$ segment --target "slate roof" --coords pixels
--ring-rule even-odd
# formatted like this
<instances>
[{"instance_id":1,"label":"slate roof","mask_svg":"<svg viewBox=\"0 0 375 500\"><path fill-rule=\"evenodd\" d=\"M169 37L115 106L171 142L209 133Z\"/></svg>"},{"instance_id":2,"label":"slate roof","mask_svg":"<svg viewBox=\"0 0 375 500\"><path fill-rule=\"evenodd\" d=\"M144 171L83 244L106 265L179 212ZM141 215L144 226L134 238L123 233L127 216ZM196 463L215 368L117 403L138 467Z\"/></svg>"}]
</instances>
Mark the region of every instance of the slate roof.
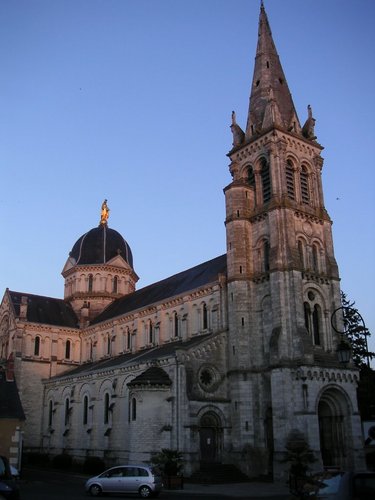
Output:
<instances>
[{"instance_id":1,"label":"slate roof","mask_svg":"<svg viewBox=\"0 0 375 500\"><path fill-rule=\"evenodd\" d=\"M61 299L42 296L19 292L9 291L10 298L17 316L19 316L22 297L27 297L27 321L37 323L73 328L78 328L78 319L70 304Z\"/></svg>"},{"instance_id":2,"label":"slate roof","mask_svg":"<svg viewBox=\"0 0 375 500\"><path fill-rule=\"evenodd\" d=\"M111 304L90 323L96 324L147 306L195 289L218 280L218 274L226 274L227 267L226 260L226 253L211 260L179 273L156 283L150 285L134 292L117 300Z\"/></svg>"},{"instance_id":3,"label":"slate roof","mask_svg":"<svg viewBox=\"0 0 375 500\"><path fill-rule=\"evenodd\" d=\"M25 420L25 416L20 399L17 386L15 381L6 381L6 376L5 371L0 369L0 419L12 419Z\"/></svg>"},{"instance_id":4,"label":"slate roof","mask_svg":"<svg viewBox=\"0 0 375 500\"><path fill-rule=\"evenodd\" d=\"M113 370L119 368L162 358L174 356L176 351L180 349L188 349L206 340L211 335L209 334L195 337L184 342L180 340L168 343L155 347L141 350L134 353L127 353L93 362L89 362L76 367L57 376L51 378L48 380L53 380L62 379L68 377L83 376L90 375L95 372L99 372L107 370Z\"/></svg>"},{"instance_id":5,"label":"slate roof","mask_svg":"<svg viewBox=\"0 0 375 500\"><path fill-rule=\"evenodd\" d=\"M172 385L172 381L166 372L161 368L156 366L149 368L141 374L133 379L132 381L127 384L128 386L149 385L165 385L169 386Z\"/></svg>"}]
</instances>

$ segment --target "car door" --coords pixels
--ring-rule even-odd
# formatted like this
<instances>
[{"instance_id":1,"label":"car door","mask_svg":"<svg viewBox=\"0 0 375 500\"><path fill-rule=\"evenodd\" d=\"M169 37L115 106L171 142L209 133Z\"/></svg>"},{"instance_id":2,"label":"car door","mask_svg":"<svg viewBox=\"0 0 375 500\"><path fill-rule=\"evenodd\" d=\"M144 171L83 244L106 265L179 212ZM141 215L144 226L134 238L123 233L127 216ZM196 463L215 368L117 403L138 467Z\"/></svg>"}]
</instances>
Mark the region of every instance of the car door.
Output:
<instances>
[{"instance_id":1,"label":"car door","mask_svg":"<svg viewBox=\"0 0 375 500\"><path fill-rule=\"evenodd\" d=\"M123 492L133 493L138 491L138 475L137 468L135 467L130 466L128 467L124 467L124 473Z\"/></svg>"},{"instance_id":2,"label":"car door","mask_svg":"<svg viewBox=\"0 0 375 500\"><path fill-rule=\"evenodd\" d=\"M123 491L123 467L116 467L111 469L106 473L104 477L101 477L101 483L103 492L108 492L115 493Z\"/></svg>"}]
</instances>

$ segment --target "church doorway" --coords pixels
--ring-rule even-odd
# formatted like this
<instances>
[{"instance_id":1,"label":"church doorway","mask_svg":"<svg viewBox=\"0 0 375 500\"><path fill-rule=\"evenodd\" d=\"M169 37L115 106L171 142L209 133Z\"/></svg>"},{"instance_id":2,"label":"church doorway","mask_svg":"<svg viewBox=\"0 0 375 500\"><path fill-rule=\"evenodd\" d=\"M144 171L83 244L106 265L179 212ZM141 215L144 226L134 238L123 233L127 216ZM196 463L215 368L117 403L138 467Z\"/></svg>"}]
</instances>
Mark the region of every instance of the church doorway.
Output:
<instances>
[{"instance_id":1,"label":"church doorway","mask_svg":"<svg viewBox=\"0 0 375 500\"><path fill-rule=\"evenodd\" d=\"M200 437L200 457L202 463L211 463L220 462L220 432L221 426L219 417L212 411L206 413L201 417L199 433Z\"/></svg>"},{"instance_id":2,"label":"church doorway","mask_svg":"<svg viewBox=\"0 0 375 500\"><path fill-rule=\"evenodd\" d=\"M350 433L349 422L349 408L346 399L342 393L334 389L329 389L323 393L320 399L318 409L321 454L324 467L339 467L344 469L350 465L349 448Z\"/></svg>"}]
</instances>

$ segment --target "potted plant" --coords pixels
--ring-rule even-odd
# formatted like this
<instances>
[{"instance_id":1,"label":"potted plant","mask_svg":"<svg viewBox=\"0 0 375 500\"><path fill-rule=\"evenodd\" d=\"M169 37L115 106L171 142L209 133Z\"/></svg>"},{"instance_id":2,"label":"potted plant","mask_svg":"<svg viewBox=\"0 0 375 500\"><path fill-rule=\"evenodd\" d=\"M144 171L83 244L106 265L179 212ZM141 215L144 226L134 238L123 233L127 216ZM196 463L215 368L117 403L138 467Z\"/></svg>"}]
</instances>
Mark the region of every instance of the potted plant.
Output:
<instances>
[{"instance_id":1,"label":"potted plant","mask_svg":"<svg viewBox=\"0 0 375 500\"><path fill-rule=\"evenodd\" d=\"M164 484L167 489L183 489L183 473L182 475L183 462L182 453L177 450L169 449L165 448L160 451L152 456L151 462L158 467L161 471L163 478Z\"/></svg>"}]
</instances>

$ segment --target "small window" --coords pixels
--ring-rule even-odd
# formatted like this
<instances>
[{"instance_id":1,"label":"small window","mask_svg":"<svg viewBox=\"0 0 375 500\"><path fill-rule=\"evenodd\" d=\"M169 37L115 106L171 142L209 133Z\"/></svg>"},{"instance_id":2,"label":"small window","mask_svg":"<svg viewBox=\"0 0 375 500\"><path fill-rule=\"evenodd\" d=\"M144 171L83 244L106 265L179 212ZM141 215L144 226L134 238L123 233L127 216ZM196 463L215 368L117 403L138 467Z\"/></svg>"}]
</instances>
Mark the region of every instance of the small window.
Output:
<instances>
[{"instance_id":1,"label":"small window","mask_svg":"<svg viewBox=\"0 0 375 500\"><path fill-rule=\"evenodd\" d=\"M285 174L286 176L286 180L287 194L289 199L294 200L295 200L295 196L294 177L294 171L293 166L290 160L288 160L286 166Z\"/></svg>"},{"instance_id":2,"label":"small window","mask_svg":"<svg viewBox=\"0 0 375 500\"><path fill-rule=\"evenodd\" d=\"M107 392L104 397L104 424L108 424L109 420L109 395Z\"/></svg>"},{"instance_id":3,"label":"small window","mask_svg":"<svg viewBox=\"0 0 375 500\"><path fill-rule=\"evenodd\" d=\"M35 337L34 346L34 354L35 356L39 356L40 354L40 337L38 336Z\"/></svg>"},{"instance_id":4,"label":"small window","mask_svg":"<svg viewBox=\"0 0 375 500\"><path fill-rule=\"evenodd\" d=\"M93 276L91 273L88 277L88 292L92 292L93 290Z\"/></svg>"},{"instance_id":5,"label":"small window","mask_svg":"<svg viewBox=\"0 0 375 500\"><path fill-rule=\"evenodd\" d=\"M300 265L302 269L305 267L304 260L304 253L303 244L301 240L298 240L298 253L299 255Z\"/></svg>"},{"instance_id":6,"label":"small window","mask_svg":"<svg viewBox=\"0 0 375 500\"><path fill-rule=\"evenodd\" d=\"M64 422L65 426L67 426L69 425L70 413L70 403L69 398L66 398L64 408L65 412L64 413Z\"/></svg>"},{"instance_id":7,"label":"small window","mask_svg":"<svg viewBox=\"0 0 375 500\"><path fill-rule=\"evenodd\" d=\"M116 275L113 279L113 287L112 289L113 293L117 293L118 291L118 278Z\"/></svg>"},{"instance_id":8,"label":"small window","mask_svg":"<svg viewBox=\"0 0 375 500\"><path fill-rule=\"evenodd\" d=\"M255 177L254 173L253 168L251 165L247 170L247 182L250 186L255 188Z\"/></svg>"},{"instance_id":9,"label":"small window","mask_svg":"<svg viewBox=\"0 0 375 500\"><path fill-rule=\"evenodd\" d=\"M127 331L127 350L130 350L131 348L131 333L129 329Z\"/></svg>"},{"instance_id":10,"label":"small window","mask_svg":"<svg viewBox=\"0 0 375 500\"><path fill-rule=\"evenodd\" d=\"M313 334L314 344L316 345L320 345L320 330L321 314L319 305L315 305L314 307L312 319L313 321Z\"/></svg>"},{"instance_id":11,"label":"small window","mask_svg":"<svg viewBox=\"0 0 375 500\"><path fill-rule=\"evenodd\" d=\"M262 185L263 200L263 204L269 201L271 197L271 186L270 169L268 164L266 160L264 158L262 161L261 175Z\"/></svg>"},{"instance_id":12,"label":"small window","mask_svg":"<svg viewBox=\"0 0 375 500\"><path fill-rule=\"evenodd\" d=\"M203 320L202 324L203 330L209 329L208 328L208 312L206 304L204 303L202 308L203 316Z\"/></svg>"},{"instance_id":13,"label":"small window","mask_svg":"<svg viewBox=\"0 0 375 500\"><path fill-rule=\"evenodd\" d=\"M52 400L49 401L48 414L48 426L51 427L52 427L53 421L53 404Z\"/></svg>"},{"instance_id":14,"label":"small window","mask_svg":"<svg viewBox=\"0 0 375 500\"><path fill-rule=\"evenodd\" d=\"M84 396L83 405L83 425L87 425L88 421L88 396Z\"/></svg>"},{"instance_id":15,"label":"small window","mask_svg":"<svg viewBox=\"0 0 375 500\"><path fill-rule=\"evenodd\" d=\"M318 249L316 245L313 245L312 250L312 257L313 263L312 261L313 270L316 272L320 271L319 270L318 252Z\"/></svg>"},{"instance_id":16,"label":"small window","mask_svg":"<svg viewBox=\"0 0 375 500\"><path fill-rule=\"evenodd\" d=\"M137 413L137 409L136 398L133 397L131 401L131 420L134 421L136 420Z\"/></svg>"},{"instance_id":17,"label":"small window","mask_svg":"<svg viewBox=\"0 0 375 500\"><path fill-rule=\"evenodd\" d=\"M270 268L270 246L268 240L265 240L263 244L263 262L264 272L268 272Z\"/></svg>"},{"instance_id":18,"label":"small window","mask_svg":"<svg viewBox=\"0 0 375 500\"><path fill-rule=\"evenodd\" d=\"M175 311L174 316L174 336L177 337L179 336L179 319L177 314Z\"/></svg>"},{"instance_id":19,"label":"small window","mask_svg":"<svg viewBox=\"0 0 375 500\"><path fill-rule=\"evenodd\" d=\"M306 301L304 304L304 314L305 326L308 332L310 333L310 319L311 313L310 306Z\"/></svg>"},{"instance_id":20,"label":"small window","mask_svg":"<svg viewBox=\"0 0 375 500\"><path fill-rule=\"evenodd\" d=\"M67 340L65 346L65 359L70 359L71 355L71 344L70 340Z\"/></svg>"},{"instance_id":21,"label":"small window","mask_svg":"<svg viewBox=\"0 0 375 500\"><path fill-rule=\"evenodd\" d=\"M309 190L308 175L306 167L302 166L302 168L300 174L300 179L301 199L302 203L307 204L311 203L310 202L310 195Z\"/></svg>"}]
</instances>

